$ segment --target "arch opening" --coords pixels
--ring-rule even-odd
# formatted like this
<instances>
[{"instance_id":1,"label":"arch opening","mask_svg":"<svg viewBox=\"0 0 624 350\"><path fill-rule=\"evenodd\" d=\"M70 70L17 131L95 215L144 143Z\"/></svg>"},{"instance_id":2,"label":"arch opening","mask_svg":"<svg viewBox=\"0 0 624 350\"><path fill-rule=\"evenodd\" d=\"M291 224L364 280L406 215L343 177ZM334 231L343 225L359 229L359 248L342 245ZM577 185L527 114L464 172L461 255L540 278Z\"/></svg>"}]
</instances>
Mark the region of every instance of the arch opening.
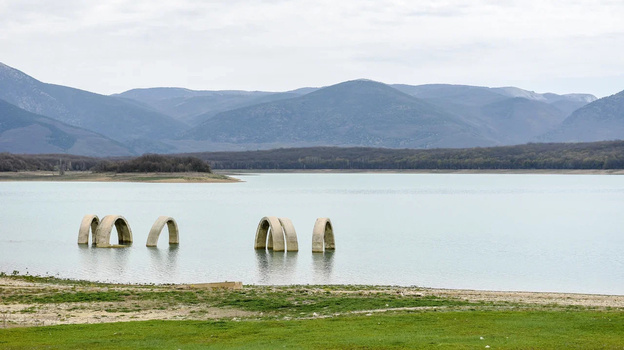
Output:
<instances>
[{"instance_id":1,"label":"arch opening","mask_svg":"<svg viewBox=\"0 0 624 350\"><path fill-rule=\"evenodd\" d=\"M283 229L282 225L277 217L269 216L261 219L258 225L255 238L254 249L267 249L275 251L285 251L285 243Z\"/></svg>"},{"instance_id":2,"label":"arch opening","mask_svg":"<svg viewBox=\"0 0 624 350\"><path fill-rule=\"evenodd\" d=\"M325 250L335 250L335 241L332 223L329 218L318 218L315 223L313 230L312 245L312 253L321 253Z\"/></svg>"},{"instance_id":3,"label":"arch opening","mask_svg":"<svg viewBox=\"0 0 624 350\"><path fill-rule=\"evenodd\" d=\"M78 244L89 244L89 234L91 231L91 238L92 244L96 244L96 232L99 225L100 221L97 215L93 214L88 214L83 217L80 227L78 237Z\"/></svg>"},{"instance_id":4,"label":"arch opening","mask_svg":"<svg viewBox=\"0 0 624 350\"><path fill-rule=\"evenodd\" d=\"M156 247L158 242L159 237L165 225L167 226L169 235L169 245L179 244L179 232L178 227L176 221L172 217L166 216L160 216L155 222L151 228L148 237L146 245L148 247Z\"/></svg>"},{"instance_id":5,"label":"arch opening","mask_svg":"<svg viewBox=\"0 0 624 350\"><path fill-rule=\"evenodd\" d=\"M96 247L116 247L110 244L110 237L113 226L115 227L118 237L119 246L129 245L133 242L132 233L129 225L126 219L120 215L106 215L101 221L96 232Z\"/></svg>"}]
</instances>

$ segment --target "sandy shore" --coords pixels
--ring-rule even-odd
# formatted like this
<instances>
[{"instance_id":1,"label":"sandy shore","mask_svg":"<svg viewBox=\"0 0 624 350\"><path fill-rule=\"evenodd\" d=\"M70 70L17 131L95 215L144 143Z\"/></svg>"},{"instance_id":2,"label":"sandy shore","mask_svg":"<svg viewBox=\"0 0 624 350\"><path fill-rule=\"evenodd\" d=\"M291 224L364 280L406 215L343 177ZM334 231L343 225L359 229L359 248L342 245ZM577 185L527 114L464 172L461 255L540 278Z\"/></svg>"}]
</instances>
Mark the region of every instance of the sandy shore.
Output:
<instances>
[{"instance_id":1,"label":"sandy shore","mask_svg":"<svg viewBox=\"0 0 624 350\"><path fill-rule=\"evenodd\" d=\"M194 172L182 173L98 173L75 171L67 172L61 176L58 172L36 171L28 172L0 172L0 181L45 181L68 182L135 182L158 183L226 183L239 182L240 180L221 174L199 173Z\"/></svg>"},{"instance_id":2,"label":"sandy shore","mask_svg":"<svg viewBox=\"0 0 624 350\"><path fill-rule=\"evenodd\" d=\"M156 183L232 183L242 181L230 176L269 173L304 173L365 174L369 173L374 174L526 174L547 175L551 174L562 175L624 175L624 170L556 170L552 169L540 170L478 170L474 169L464 170L420 170L380 169L376 170L368 169L337 169L291 170L287 169L275 170L216 170L213 174L199 173L123 173L119 174L109 173L99 173L72 171L60 176L57 172L41 171L17 172L0 172L0 181L44 181L67 182L133 182Z\"/></svg>"},{"instance_id":3,"label":"sandy shore","mask_svg":"<svg viewBox=\"0 0 624 350\"><path fill-rule=\"evenodd\" d=\"M9 300L11 296L22 295L35 296L68 293L85 293L119 291L132 294L148 292L153 293L182 292L194 289L187 285L101 285L76 282L32 282L4 276L0 278L0 327L15 327L69 324L78 324L151 320L199 320L250 317L258 317L262 314L228 307L216 307L200 303L164 304L156 300L131 300L119 302L92 302L22 303ZM368 294L391 295L398 297L417 297L430 296L474 302L492 303L494 308L508 307L525 308L550 308L580 307L597 309L618 308L624 309L624 296L557 293L509 292L391 287L366 287L359 289L349 286L332 286L330 294ZM352 311L353 314L365 313L431 309L431 307L415 307L413 308L388 308ZM310 293L327 294L327 290L313 286L275 287L274 288L300 290L305 289ZM243 290L265 291L274 287L244 286Z\"/></svg>"}]
</instances>

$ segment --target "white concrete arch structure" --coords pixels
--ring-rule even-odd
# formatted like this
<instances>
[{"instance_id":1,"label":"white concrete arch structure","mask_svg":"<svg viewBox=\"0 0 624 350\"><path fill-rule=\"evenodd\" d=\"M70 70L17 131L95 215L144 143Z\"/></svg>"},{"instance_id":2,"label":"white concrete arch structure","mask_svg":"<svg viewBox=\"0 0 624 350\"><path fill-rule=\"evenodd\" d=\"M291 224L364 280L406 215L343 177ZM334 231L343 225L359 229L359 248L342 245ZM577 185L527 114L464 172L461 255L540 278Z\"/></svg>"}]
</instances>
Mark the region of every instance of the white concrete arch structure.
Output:
<instances>
[{"instance_id":1,"label":"white concrete arch structure","mask_svg":"<svg viewBox=\"0 0 624 350\"><path fill-rule=\"evenodd\" d=\"M278 218L279 221L282 227L286 242L286 250L289 252L298 252L298 243L297 234L291 220L287 218Z\"/></svg>"},{"instance_id":2,"label":"white concrete arch structure","mask_svg":"<svg viewBox=\"0 0 624 350\"><path fill-rule=\"evenodd\" d=\"M80 227L78 238L78 244L89 244L89 232L91 232L92 244L96 244L96 231L99 225L100 221L98 216L94 214L88 214L83 217Z\"/></svg>"},{"instance_id":3,"label":"white concrete arch structure","mask_svg":"<svg viewBox=\"0 0 624 350\"><path fill-rule=\"evenodd\" d=\"M114 247L110 243L110 237L113 225L115 226L118 234L118 240L120 245L126 245L133 242L131 229L126 219L120 215L106 215L101 221L96 232L96 247Z\"/></svg>"},{"instance_id":4,"label":"white concrete arch structure","mask_svg":"<svg viewBox=\"0 0 624 350\"><path fill-rule=\"evenodd\" d=\"M329 218L318 218L315 223L313 230L312 245L312 253L321 253L325 250L335 250L335 242L333 228L332 224Z\"/></svg>"},{"instance_id":5,"label":"white concrete arch structure","mask_svg":"<svg viewBox=\"0 0 624 350\"><path fill-rule=\"evenodd\" d=\"M254 248L257 249L268 249L279 252L281 251L285 251L285 243L282 225L277 217L272 216L262 217L259 223L256 232ZM267 235L268 237L268 244L267 241Z\"/></svg>"},{"instance_id":6,"label":"white concrete arch structure","mask_svg":"<svg viewBox=\"0 0 624 350\"><path fill-rule=\"evenodd\" d=\"M160 235L165 225L167 225L169 234L169 244L179 244L179 232L178 227L176 221L172 217L166 216L160 216L155 222L151 228L148 237L146 245L148 247L156 247Z\"/></svg>"}]
</instances>

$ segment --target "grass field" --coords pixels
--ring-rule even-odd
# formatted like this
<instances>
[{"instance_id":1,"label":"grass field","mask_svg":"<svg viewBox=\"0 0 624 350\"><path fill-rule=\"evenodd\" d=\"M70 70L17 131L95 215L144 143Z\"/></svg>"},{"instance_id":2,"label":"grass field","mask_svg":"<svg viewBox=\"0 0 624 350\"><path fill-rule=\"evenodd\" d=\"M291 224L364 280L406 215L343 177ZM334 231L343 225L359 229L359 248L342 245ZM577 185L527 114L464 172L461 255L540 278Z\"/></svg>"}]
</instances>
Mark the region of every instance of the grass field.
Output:
<instances>
[{"instance_id":1,"label":"grass field","mask_svg":"<svg viewBox=\"0 0 624 350\"><path fill-rule=\"evenodd\" d=\"M472 349L489 347L493 349L624 349L624 316L623 312L557 311L424 311L367 315L353 315L328 318L292 320L274 320L154 321L20 328L0 330L0 349L54 348L63 349L170 349L229 348L275 349L280 348L311 349L402 349L425 348Z\"/></svg>"},{"instance_id":2,"label":"grass field","mask_svg":"<svg viewBox=\"0 0 624 350\"><path fill-rule=\"evenodd\" d=\"M528 294L519 294L524 301L507 298L493 299L494 293L469 291L452 293L416 288L365 286L246 286L241 290L217 290L195 289L182 286L117 285L21 276L1 276L0 281L0 349L193 349L216 348L267 349L412 349L416 348L459 349L624 349L624 310L621 297L570 295L566 297L532 293L538 302L527 301ZM47 326L28 322L39 317L54 326Z\"/></svg>"}]
</instances>

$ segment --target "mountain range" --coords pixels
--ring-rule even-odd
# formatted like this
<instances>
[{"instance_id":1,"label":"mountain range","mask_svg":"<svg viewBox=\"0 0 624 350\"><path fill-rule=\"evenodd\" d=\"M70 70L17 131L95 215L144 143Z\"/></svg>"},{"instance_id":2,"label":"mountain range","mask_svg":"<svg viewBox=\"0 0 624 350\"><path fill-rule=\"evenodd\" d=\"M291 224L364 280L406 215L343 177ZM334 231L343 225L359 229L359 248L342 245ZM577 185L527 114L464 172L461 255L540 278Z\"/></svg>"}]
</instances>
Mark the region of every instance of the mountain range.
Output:
<instances>
[{"instance_id":1,"label":"mountain range","mask_svg":"<svg viewBox=\"0 0 624 350\"><path fill-rule=\"evenodd\" d=\"M107 154L113 156L120 156L133 155L132 151L122 144L97 133L69 125L56 120L29 112L0 99L0 151L15 153L64 153L94 156L100 155L102 149L106 150Z\"/></svg>"},{"instance_id":2,"label":"mountain range","mask_svg":"<svg viewBox=\"0 0 624 350\"><path fill-rule=\"evenodd\" d=\"M283 92L225 90L221 91L195 90L180 88L155 88L135 89L109 96L63 86L44 83L18 70L0 63L0 152L29 153L64 153L105 156L139 154L146 152L169 153L227 150L267 149L285 147L332 146L355 146L401 148L456 148L521 144L529 142L570 142L624 139L624 91L600 100L589 94L542 94L513 87L494 88L462 85L436 84L420 85L388 84L367 80L355 80L320 88L307 87Z\"/></svg>"},{"instance_id":3,"label":"mountain range","mask_svg":"<svg viewBox=\"0 0 624 350\"><path fill-rule=\"evenodd\" d=\"M45 116L70 125L90 130L130 146L143 142L151 143L155 140L170 137L186 129L185 124L171 117L144 107L134 102L63 86L43 83L17 70L0 63L0 99L29 112Z\"/></svg>"}]
</instances>

